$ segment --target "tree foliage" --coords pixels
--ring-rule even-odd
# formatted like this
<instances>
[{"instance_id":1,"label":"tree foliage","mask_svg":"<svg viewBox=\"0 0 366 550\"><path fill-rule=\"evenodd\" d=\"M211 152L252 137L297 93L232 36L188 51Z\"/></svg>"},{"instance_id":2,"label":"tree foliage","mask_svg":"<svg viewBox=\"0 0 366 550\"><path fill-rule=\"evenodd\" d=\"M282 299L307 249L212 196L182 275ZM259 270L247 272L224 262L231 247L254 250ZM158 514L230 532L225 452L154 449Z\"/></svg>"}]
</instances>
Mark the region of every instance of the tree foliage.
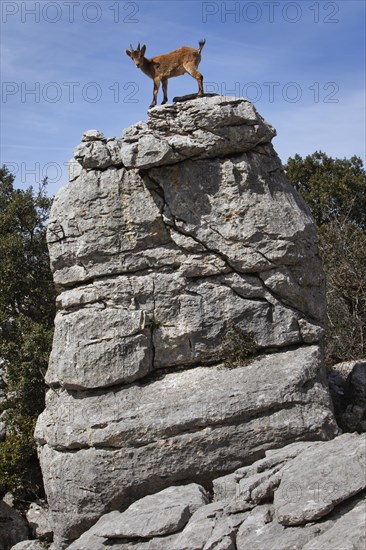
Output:
<instances>
[{"instance_id":1,"label":"tree foliage","mask_svg":"<svg viewBox=\"0 0 366 550\"><path fill-rule=\"evenodd\" d=\"M287 176L309 205L319 230L320 244L327 281L328 324L326 338L326 351L328 364L364 357L366 352L365 346L366 328L366 179L362 160L354 155L351 159L334 159L321 152L316 152L304 159L298 155L289 159L286 168Z\"/></svg>"},{"instance_id":2,"label":"tree foliage","mask_svg":"<svg viewBox=\"0 0 366 550\"><path fill-rule=\"evenodd\" d=\"M330 365L335 363L364 357L366 352L366 232L355 225L344 220L335 219L327 225L323 225L320 229L320 241L327 281L328 327L326 338L327 360Z\"/></svg>"},{"instance_id":3,"label":"tree foliage","mask_svg":"<svg viewBox=\"0 0 366 550\"><path fill-rule=\"evenodd\" d=\"M52 201L46 194L46 179L36 193L32 187L25 190L14 189L14 176L3 166L0 170L0 365L6 377L6 401L0 405L4 412L8 435L4 442L0 443L0 494L9 490L16 491L38 490L28 476L30 465L36 458L33 434L36 419L44 407L44 378L51 346L55 308L55 297L50 269L46 238L46 224Z\"/></svg>"},{"instance_id":4,"label":"tree foliage","mask_svg":"<svg viewBox=\"0 0 366 550\"><path fill-rule=\"evenodd\" d=\"M359 157L354 156L350 159L334 159L319 150L314 153L303 158L298 154L289 159L285 168L290 181L303 197L309 206L315 220L318 225L330 222L335 219L347 219L350 223L354 223L362 229L366 229L366 196L365 173L362 161Z\"/></svg>"}]
</instances>

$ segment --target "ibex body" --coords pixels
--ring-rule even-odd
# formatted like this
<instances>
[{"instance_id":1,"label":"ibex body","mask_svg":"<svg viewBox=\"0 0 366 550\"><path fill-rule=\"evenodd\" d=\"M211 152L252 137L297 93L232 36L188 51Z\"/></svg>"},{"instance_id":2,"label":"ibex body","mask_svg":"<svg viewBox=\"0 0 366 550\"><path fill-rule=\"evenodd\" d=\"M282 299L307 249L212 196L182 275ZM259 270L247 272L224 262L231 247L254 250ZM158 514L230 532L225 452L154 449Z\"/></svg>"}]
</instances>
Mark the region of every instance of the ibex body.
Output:
<instances>
[{"instance_id":1,"label":"ibex body","mask_svg":"<svg viewBox=\"0 0 366 550\"><path fill-rule=\"evenodd\" d=\"M130 45L131 50L126 50L126 54L134 61L135 65L154 81L153 100L149 108L155 107L157 101L158 90L161 82L164 96L161 104L165 104L168 100L167 91L168 83L168 79L174 77L187 73L197 80L199 88L197 97L203 97L203 76L198 70L198 66L201 60L201 53L202 49L205 44L205 40L199 41L199 48L197 49L187 46L182 47L172 52L149 59L145 57L146 45L143 45L140 49L140 43L135 51Z\"/></svg>"}]
</instances>

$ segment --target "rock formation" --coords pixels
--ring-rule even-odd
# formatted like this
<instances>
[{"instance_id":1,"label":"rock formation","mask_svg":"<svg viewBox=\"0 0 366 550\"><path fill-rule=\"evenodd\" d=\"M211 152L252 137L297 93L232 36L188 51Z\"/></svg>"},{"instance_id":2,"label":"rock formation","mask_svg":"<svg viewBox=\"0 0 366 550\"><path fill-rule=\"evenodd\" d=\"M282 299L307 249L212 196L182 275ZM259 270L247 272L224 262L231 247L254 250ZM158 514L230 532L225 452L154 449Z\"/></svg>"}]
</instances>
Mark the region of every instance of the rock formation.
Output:
<instances>
[{"instance_id":1,"label":"rock formation","mask_svg":"<svg viewBox=\"0 0 366 550\"><path fill-rule=\"evenodd\" d=\"M366 432L366 361L359 360L340 363L334 365L327 370L327 375L330 392L334 406L335 414L338 424L343 431L357 432Z\"/></svg>"},{"instance_id":2,"label":"rock formation","mask_svg":"<svg viewBox=\"0 0 366 550\"><path fill-rule=\"evenodd\" d=\"M27 523L20 513L4 500L0 500L0 550L8 550L20 541L27 539L30 533L29 528Z\"/></svg>"},{"instance_id":3,"label":"rock formation","mask_svg":"<svg viewBox=\"0 0 366 550\"><path fill-rule=\"evenodd\" d=\"M267 450L302 440L328 440L338 433L325 383L321 349L325 305L324 282L315 228L307 207L288 182L270 141L276 133L245 99L212 97L156 108L149 112L149 119L126 129L122 138L105 139L99 131L86 132L70 166L70 183L55 197L48 233L52 270L59 293L54 342L47 377L49 387L45 411L38 420L36 435L57 550L69 545L106 513L121 514L132 502L173 485L203 486L201 494L210 489L212 480L262 458ZM187 528L204 506L195 512L185 501L175 515L180 526L193 514ZM247 362L241 348L247 340L255 341L256 356ZM241 523L236 515L233 529Z\"/></svg>"},{"instance_id":4,"label":"rock formation","mask_svg":"<svg viewBox=\"0 0 366 550\"><path fill-rule=\"evenodd\" d=\"M364 437L354 434L345 434L329 442L300 442L291 444L279 450L266 452L266 457L249 466L241 468L230 474L213 481L214 494L213 501L208 504L203 497L204 489L193 485L172 487L137 501L125 513L116 511L103 515L95 525L69 546L69 550L101 550L113 547L114 550L280 550L357 550L365 547L366 539L365 525L366 509L366 449ZM196 512L189 504L195 500Z\"/></svg>"}]
</instances>

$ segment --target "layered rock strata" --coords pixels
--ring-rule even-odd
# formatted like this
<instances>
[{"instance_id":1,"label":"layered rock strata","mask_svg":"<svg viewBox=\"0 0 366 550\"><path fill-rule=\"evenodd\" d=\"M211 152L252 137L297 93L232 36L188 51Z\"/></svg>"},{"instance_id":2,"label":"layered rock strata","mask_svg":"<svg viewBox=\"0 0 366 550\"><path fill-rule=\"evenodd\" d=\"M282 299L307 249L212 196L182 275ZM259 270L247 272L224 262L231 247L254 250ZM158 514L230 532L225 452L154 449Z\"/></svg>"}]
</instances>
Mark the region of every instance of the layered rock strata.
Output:
<instances>
[{"instance_id":1,"label":"layered rock strata","mask_svg":"<svg viewBox=\"0 0 366 550\"><path fill-rule=\"evenodd\" d=\"M291 444L279 450L266 452L266 457L249 466L241 468L230 474L213 481L214 497L210 503L204 496L204 489L194 485L172 487L137 501L125 513L116 511L103 515L95 525L70 546L69 550L102 550L112 547L116 550L269 550L274 548L278 550L354 550L364 548L366 541L365 519L366 515L366 437L355 434L345 434L329 442L301 442ZM183 520L183 508L187 512ZM197 509L193 512L192 501Z\"/></svg>"},{"instance_id":2,"label":"layered rock strata","mask_svg":"<svg viewBox=\"0 0 366 550\"><path fill-rule=\"evenodd\" d=\"M325 304L323 273L318 253L316 231L308 209L287 180L271 143L276 131L262 119L248 100L213 97L152 109L149 120L127 128L122 138L105 139L98 131L87 132L74 154L69 185L57 194L52 210L48 233L52 269L59 292L54 341L47 378L49 386L46 409L38 421L36 435L57 548L63 548L91 526L104 512L125 510L131 502L176 483L199 483L209 488L211 480L263 456L265 451L300 439L331 439L337 431L324 378L320 345ZM233 326L241 337L254 339L258 356L248 364L239 361L232 369L227 362L228 337ZM234 356L242 357L239 337L232 344Z\"/></svg>"}]
</instances>

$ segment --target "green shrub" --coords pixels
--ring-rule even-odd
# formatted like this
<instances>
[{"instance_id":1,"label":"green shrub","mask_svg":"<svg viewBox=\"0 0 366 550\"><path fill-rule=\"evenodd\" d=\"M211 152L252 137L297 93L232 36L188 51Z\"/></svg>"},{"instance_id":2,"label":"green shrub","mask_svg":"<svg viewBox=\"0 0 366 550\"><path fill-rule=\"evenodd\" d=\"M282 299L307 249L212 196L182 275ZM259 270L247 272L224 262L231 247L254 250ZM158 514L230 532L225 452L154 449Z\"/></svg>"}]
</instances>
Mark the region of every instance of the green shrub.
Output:
<instances>
[{"instance_id":1,"label":"green shrub","mask_svg":"<svg viewBox=\"0 0 366 550\"><path fill-rule=\"evenodd\" d=\"M23 498L38 496L41 491L41 480L33 434L36 419L44 408L45 390L44 375L46 371L51 348L55 310L55 295L50 268L46 239L46 225L52 200L46 196L46 180L36 193L31 187L25 190L14 189L14 177L4 166L0 171L0 352L1 369L5 372L6 384L6 397L0 407L5 410L6 438L0 445L0 498L8 491L13 492L16 497Z\"/></svg>"},{"instance_id":2,"label":"green shrub","mask_svg":"<svg viewBox=\"0 0 366 550\"><path fill-rule=\"evenodd\" d=\"M255 355L257 354L258 348L252 332L246 332L233 323L230 323L227 328L222 338L218 353L220 359L227 368L233 368L249 364Z\"/></svg>"}]
</instances>

